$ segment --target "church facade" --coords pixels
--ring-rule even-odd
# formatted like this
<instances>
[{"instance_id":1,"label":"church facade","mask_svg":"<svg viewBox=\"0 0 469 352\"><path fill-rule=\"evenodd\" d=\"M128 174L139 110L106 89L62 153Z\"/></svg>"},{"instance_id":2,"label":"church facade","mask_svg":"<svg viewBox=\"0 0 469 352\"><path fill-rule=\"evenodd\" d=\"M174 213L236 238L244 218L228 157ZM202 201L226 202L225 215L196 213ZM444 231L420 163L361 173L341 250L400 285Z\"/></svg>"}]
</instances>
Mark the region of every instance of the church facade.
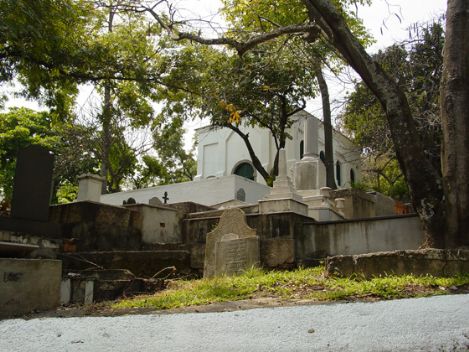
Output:
<instances>
[{"instance_id":1,"label":"church facade","mask_svg":"<svg viewBox=\"0 0 469 352\"><path fill-rule=\"evenodd\" d=\"M196 133L198 142L197 165L197 175L194 180L199 180L234 175L242 176L265 185L265 181L253 165L248 150L243 140L232 130L225 128L215 130L208 126L197 129ZM305 136L305 120L313 116L305 111L301 111L292 117L296 120L287 133L293 138L287 140L285 149L287 161L288 175L294 181L294 165L303 158L305 138L309 138L314 151L320 159L324 161L324 127L322 122L314 117L317 126L309 137ZM334 166L336 184L340 188L347 188L360 179L360 150L344 135L334 130L333 134ZM242 127L243 132L249 133L249 138L255 152L265 169L269 172L273 166L276 153L276 148L270 130L260 128ZM325 180L320 184L325 184Z\"/></svg>"}]
</instances>

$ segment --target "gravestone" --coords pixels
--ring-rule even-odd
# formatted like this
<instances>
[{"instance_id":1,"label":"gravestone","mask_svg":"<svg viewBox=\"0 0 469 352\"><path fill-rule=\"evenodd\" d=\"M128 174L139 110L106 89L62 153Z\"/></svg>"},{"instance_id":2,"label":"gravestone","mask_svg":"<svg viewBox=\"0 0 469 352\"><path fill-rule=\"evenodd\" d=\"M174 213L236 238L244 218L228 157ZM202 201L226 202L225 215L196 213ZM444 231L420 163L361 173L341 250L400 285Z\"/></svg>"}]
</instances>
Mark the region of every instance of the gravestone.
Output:
<instances>
[{"instance_id":1,"label":"gravestone","mask_svg":"<svg viewBox=\"0 0 469 352\"><path fill-rule=\"evenodd\" d=\"M162 205L163 203L161 201L158 197L151 197L153 198L149 199L149 205L156 206Z\"/></svg>"},{"instance_id":2,"label":"gravestone","mask_svg":"<svg viewBox=\"0 0 469 352\"><path fill-rule=\"evenodd\" d=\"M49 215L49 209L52 185L52 177L54 160L54 156L46 149L40 146L33 145L20 150L18 154L15 175L12 201L11 206L11 217L28 220L43 221L48 221Z\"/></svg>"},{"instance_id":3,"label":"gravestone","mask_svg":"<svg viewBox=\"0 0 469 352\"><path fill-rule=\"evenodd\" d=\"M236 193L236 199L244 202L246 199L246 193L244 189L242 188L240 188Z\"/></svg>"},{"instance_id":4,"label":"gravestone","mask_svg":"<svg viewBox=\"0 0 469 352\"><path fill-rule=\"evenodd\" d=\"M238 274L251 267L259 264L259 238L256 234L256 231L247 225L245 215L243 211L237 208L233 208L224 211L221 216L219 223L215 229L207 234L205 250L204 271L204 277L209 277Z\"/></svg>"}]
</instances>

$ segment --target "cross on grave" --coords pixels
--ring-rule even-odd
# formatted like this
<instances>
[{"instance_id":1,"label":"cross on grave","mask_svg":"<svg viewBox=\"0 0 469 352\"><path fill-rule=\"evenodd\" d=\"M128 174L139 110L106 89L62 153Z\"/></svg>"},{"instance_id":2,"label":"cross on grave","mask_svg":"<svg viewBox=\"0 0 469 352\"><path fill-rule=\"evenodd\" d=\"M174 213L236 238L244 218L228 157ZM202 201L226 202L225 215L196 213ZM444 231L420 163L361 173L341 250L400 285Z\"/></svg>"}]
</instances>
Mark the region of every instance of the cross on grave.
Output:
<instances>
[{"instance_id":1,"label":"cross on grave","mask_svg":"<svg viewBox=\"0 0 469 352\"><path fill-rule=\"evenodd\" d=\"M164 200L164 204L168 204L167 203L169 199L168 196L168 192L165 191L164 194L165 195L161 198Z\"/></svg>"}]
</instances>

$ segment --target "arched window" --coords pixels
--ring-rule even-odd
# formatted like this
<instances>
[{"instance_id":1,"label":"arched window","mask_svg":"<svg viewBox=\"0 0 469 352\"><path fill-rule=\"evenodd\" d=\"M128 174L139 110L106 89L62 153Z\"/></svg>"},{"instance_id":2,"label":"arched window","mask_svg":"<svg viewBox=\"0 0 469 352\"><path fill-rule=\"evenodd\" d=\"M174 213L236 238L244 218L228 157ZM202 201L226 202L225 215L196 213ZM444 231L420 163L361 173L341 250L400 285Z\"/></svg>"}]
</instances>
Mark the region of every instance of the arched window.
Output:
<instances>
[{"instance_id":1,"label":"arched window","mask_svg":"<svg viewBox=\"0 0 469 352\"><path fill-rule=\"evenodd\" d=\"M240 176L247 178L251 180L254 180L254 169L252 165L246 162L242 162L236 167L233 173Z\"/></svg>"},{"instance_id":2,"label":"arched window","mask_svg":"<svg viewBox=\"0 0 469 352\"><path fill-rule=\"evenodd\" d=\"M336 163L336 175L337 185L340 186L342 184L341 179L341 164L338 160Z\"/></svg>"},{"instance_id":3,"label":"arched window","mask_svg":"<svg viewBox=\"0 0 469 352\"><path fill-rule=\"evenodd\" d=\"M301 140L300 145L300 159L302 159L304 155L304 142L305 141Z\"/></svg>"},{"instance_id":4,"label":"arched window","mask_svg":"<svg viewBox=\"0 0 469 352\"><path fill-rule=\"evenodd\" d=\"M320 155L319 153L320 158L325 165L325 155L324 151L320 151Z\"/></svg>"},{"instance_id":5,"label":"arched window","mask_svg":"<svg viewBox=\"0 0 469 352\"><path fill-rule=\"evenodd\" d=\"M354 185L356 181L355 176L355 172L353 168L351 168L350 171L350 181L352 186Z\"/></svg>"}]
</instances>

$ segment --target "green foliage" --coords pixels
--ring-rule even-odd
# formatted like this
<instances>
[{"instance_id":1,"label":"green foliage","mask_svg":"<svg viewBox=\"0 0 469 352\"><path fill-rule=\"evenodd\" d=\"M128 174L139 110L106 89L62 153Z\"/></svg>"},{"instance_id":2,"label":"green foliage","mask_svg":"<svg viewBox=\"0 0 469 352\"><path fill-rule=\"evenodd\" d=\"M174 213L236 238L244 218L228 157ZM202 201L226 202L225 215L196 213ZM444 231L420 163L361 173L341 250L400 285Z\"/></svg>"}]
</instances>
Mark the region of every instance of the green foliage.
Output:
<instances>
[{"instance_id":1,"label":"green foliage","mask_svg":"<svg viewBox=\"0 0 469 352\"><path fill-rule=\"evenodd\" d=\"M66 181L58 187L56 194L57 202L58 204L62 204L69 203L75 200L76 200L78 192L78 185L74 184L69 183L71 182Z\"/></svg>"},{"instance_id":2,"label":"green foliage","mask_svg":"<svg viewBox=\"0 0 469 352\"><path fill-rule=\"evenodd\" d=\"M197 164L192 151L188 152L184 149L184 135L183 120L181 116L175 115L178 110L171 110L166 107L154 121L152 125L153 137L153 147L157 154L156 156L148 155L144 155L142 159L143 164L133 181L135 186L139 188L161 184L178 183L192 180L196 173Z\"/></svg>"},{"instance_id":3,"label":"green foliage","mask_svg":"<svg viewBox=\"0 0 469 352\"><path fill-rule=\"evenodd\" d=\"M426 155L438 170L440 163L441 131L439 117L439 85L442 67L442 52L444 41L443 25L438 21L425 28L415 27L410 44L404 43L392 46L376 54L375 58L384 70L391 73L397 85L407 92L407 98L417 125L419 134L424 144ZM345 111L340 118L342 127L353 136L354 142L363 147L366 160L363 169L369 174L364 176L364 182L371 188L394 197L408 199L408 191L401 171L398 165L395 153L392 138L385 114L378 100L363 83L358 83L353 92L348 95Z\"/></svg>"},{"instance_id":4,"label":"green foliage","mask_svg":"<svg viewBox=\"0 0 469 352\"><path fill-rule=\"evenodd\" d=\"M40 145L52 151L55 155L54 182L57 188L64 184L71 183L76 184L76 177L81 174L95 170L97 166L97 162L93 152L93 147L95 143L92 130L86 127L69 123L62 124L54 121L51 112L38 112L25 108L12 108L8 112L0 114L0 191L7 200L11 199L17 152L30 145Z\"/></svg>"},{"instance_id":5,"label":"green foliage","mask_svg":"<svg viewBox=\"0 0 469 352\"><path fill-rule=\"evenodd\" d=\"M188 306L261 297L275 297L282 300L299 299L307 299L319 301L330 301L342 299L353 299L371 297L383 299L389 299L440 294L447 293L447 290L439 289L454 286L465 285L469 283L469 275L464 275L452 277L415 276L409 275L376 277L368 280L357 277L347 278L325 277L323 267L318 267L291 271L269 271L253 268L238 276L224 277L187 281L174 281L168 289L149 296L144 296L122 300L112 305L113 308L142 308L167 309Z\"/></svg>"},{"instance_id":6,"label":"green foliage","mask_svg":"<svg viewBox=\"0 0 469 352\"><path fill-rule=\"evenodd\" d=\"M17 154L19 150L30 145L40 145L50 150L54 149L60 139L52 128L53 124L50 114L45 112L35 112L29 109L23 108L18 109L14 108L8 112L0 114L0 190L6 200L11 199Z\"/></svg>"}]
</instances>

